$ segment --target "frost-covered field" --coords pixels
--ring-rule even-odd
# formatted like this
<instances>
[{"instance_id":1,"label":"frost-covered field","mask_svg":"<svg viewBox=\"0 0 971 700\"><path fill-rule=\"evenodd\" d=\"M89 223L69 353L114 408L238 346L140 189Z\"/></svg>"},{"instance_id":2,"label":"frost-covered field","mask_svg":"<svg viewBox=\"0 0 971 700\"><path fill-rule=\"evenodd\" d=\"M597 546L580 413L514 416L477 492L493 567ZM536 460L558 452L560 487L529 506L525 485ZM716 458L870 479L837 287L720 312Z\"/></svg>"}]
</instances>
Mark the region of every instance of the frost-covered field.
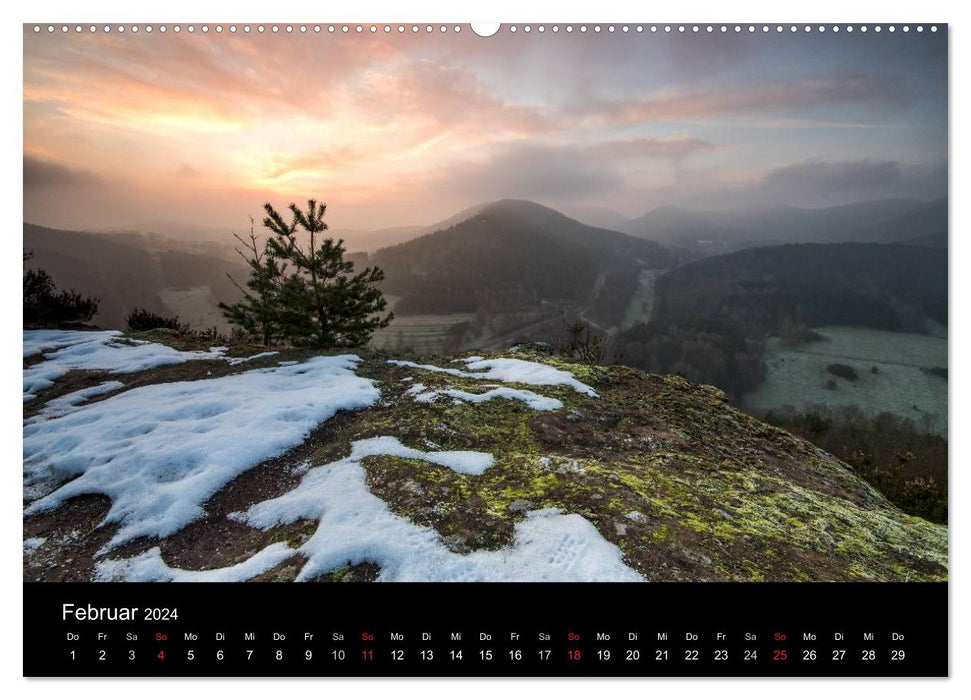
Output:
<instances>
[{"instance_id":1,"label":"frost-covered field","mask_svg":"<svg viewBox=\"0 0 971 700\"><path fill-rule=\"evenodd\" d=\"M888 412L909 418L944 436L947 432L947 381L925 371L921 368L948 367L947 338L849 327L822 327L814 330L829 339L792 348L783 346L777 337L769 340L766 354L767 378L757 391L746 396L744 403L748 410L759 412L784 406L806 407L814 404L832 406L855 405L870 413ZM852 381L833 376L826 368L835 363L853 366L859 378ZM836 389L826 387L829 380L835 381Z\"/></svg>"},{"instance_id":2,"label":"frost-covered field","mask_svg":"<svg viewBox=\"0 0 971 700\"><path fill-rule=\"evenodd\" d=\"M406 446L393 436L360 439L347 446L349 456L323 464L305 463L300 483L288 493L256 504L230 517L260 530L304 520L318 521L317 532L299 547L276 542L233 566L202 571L171 568L156 545L122 557L115 552L121 545L162 540L205 516L207 501L241 474L303 443L312 430L341 411L364 409L382 400L376 381L357 374L361 359L355 355L317 356L302 362L288 361L214 378L125 387L125 375L168 364L199 360L240 365L240 358L226 358L224 347L202 352L183 352L155 343L127 341L114 332L24 332L24 357L45 351L44 359L24 369L25 403L73 369L101 370L119 378L51 399L24 423L24 494L27 517L54 511L76 496L96 494L109 497L111 505L101 524L115 531L95 557L95 574L101 580L248 580L297 555L306 560L297 579L310 579L352 563L374 563L384 581L543 580L640 580L640 576L625 564L620 550L608 541L583 517L548 508L530 511L516 526L512 543L498 550L459 554L446 547L437 531L395 513L367 487L363 460L383 455L419 460L474 478L494 466L491 453L471 451L425 451ZM475 405L499 399L520 401L532 410L553 411L563 407L559 400L503 383L567 387L593 398L597 394L569 372L518 358L464 358L464 369L423 365L425 371L473 380L490 380L481 392L447 388L404 392L402 401L451 400ZM24 544L26 557L44 547L43 538L32 538ZM260 353L244 360L269 357L273 353Z\"/></svg>"}]
</instances>

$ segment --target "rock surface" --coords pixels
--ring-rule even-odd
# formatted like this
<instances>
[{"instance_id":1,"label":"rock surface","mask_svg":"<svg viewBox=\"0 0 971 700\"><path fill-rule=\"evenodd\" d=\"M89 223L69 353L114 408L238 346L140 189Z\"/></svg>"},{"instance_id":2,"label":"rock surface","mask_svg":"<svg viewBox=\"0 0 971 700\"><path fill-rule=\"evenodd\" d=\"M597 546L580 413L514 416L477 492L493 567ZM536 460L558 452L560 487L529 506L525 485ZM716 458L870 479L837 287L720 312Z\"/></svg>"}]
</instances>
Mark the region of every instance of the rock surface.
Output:
<instances>
[{"instance_id":1,"label":"rock surface","mask_svg":"<svg viewBox=\"0 0 971 700\"><path fill-rule=\"evenodd\" d=\"M388 435L413 448L491 453L495 463L481 474L465 474L427 461L384 455L367 457L363 462L368 488L396 514L437 531L445 547L458 555L510 546L517 525L534 509L554 508L583 517L622 552L625 564L648 581L891 581L947 579L947 528L903 514L843 463L809 443L733 409L721 391L670 376L650 375L630 368L576 365L527 347L490 356L527 360L565 371L594 390L596 397L567 385L538 386L504 381L501 386L535 392L563 403L562 409L537 411L520 400L499 397L476 403L448 397L420 403L407 390L415 382L431 391L486 392L498 382L392 364L380 353L364 355L356 374L374 380L382 398L368 409L341 412L312 431L302 445L247 470L204 504L205 516L163 539L140 538L112 552L110 556L135 556L157 546L169 566L199 570L235 565L277 541L296 548L312 536L317 522L301 521L260 531L230 516L293 490L307 469L347 457L352 441ZM57 509L24 517L24 577L29 580L89 580L117 526L100 524L111 503L101 495L75 497ZM36 415L48 400L106 380L103 372L70 373L24 405L25 416ZM129 385L201 378L203 362L130 376ZM307 359L308 352L283 351L277 356L254 359L244 367L218 364L219 375ZM323 578L330 580L373 580L379 576L372 564L351 562ZM292 580L302 566L297 555L258 577L262 580ZM449 360L406 359L456 368ZM38 358L25 357L25 367L36 363Z\"/></svg>"}]
</instances>

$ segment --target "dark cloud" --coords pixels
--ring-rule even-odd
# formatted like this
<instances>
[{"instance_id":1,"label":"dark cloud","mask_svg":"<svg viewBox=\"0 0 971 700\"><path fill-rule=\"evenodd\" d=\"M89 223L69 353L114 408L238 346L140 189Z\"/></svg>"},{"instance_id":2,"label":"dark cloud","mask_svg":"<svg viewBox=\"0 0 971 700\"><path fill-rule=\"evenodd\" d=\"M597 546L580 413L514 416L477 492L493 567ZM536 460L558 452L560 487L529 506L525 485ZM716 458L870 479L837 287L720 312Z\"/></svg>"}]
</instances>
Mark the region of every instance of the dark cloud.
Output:
<instances>
[{"instance_id":1,"label":"dark cloud","mask_svg":"<svg viewBox=\"0 0 971 700\"><path fill-rule=\"evenodd\" d=\"M811 160L779 168L767 173L762 182L762 188L766 196L779 201L810 205L838 203L855 200L900 197L915 197L919 198L940 197L946 195L946 172L942 166L938 168L920 168L904 165L896 160L865 160L833 161Z\"/></svg>"},{"instance_id":2,"label":"dark cloud","mask_svg":"<svg viewBox=\"0 0 971 700\"><path fill-rule=\"evenodd\" d=\"M25 154L23 158L23 164L24 190L50 187L87 187L95 185L99 182L99 177L87 171L71 169L54 162L40 159Z\"/></svg>"}]
</instances>

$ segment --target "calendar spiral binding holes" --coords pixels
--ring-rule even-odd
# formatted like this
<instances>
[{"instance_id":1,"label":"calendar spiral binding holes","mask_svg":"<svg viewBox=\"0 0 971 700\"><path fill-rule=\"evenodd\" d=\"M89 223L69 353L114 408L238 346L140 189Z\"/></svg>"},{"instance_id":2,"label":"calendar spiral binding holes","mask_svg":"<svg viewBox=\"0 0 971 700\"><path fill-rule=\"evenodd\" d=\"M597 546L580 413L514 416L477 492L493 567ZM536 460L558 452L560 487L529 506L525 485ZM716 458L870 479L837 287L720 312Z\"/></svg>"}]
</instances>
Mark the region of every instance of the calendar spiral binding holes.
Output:
<instances>
[{"instance_id":1,"label":"calendar spiral binding holes","mask_svg":"<svg viewBox=\"0 0 971 700\"><path fill-rule=\"evenodd\" d=\"M483 38L499 33L536 35L551 34L601 34L605 35L642 34L750 34L867 33L918 34L926 32L935 33L939 31L938 24L847 24L600 24L519 24L501 25L497 31L481 30L475 25L446 24L351 24L186 24L156 25L146 24L118 25L74 24L31 24L33 33L56 35L105 33L126 34L197 34L337 34L384 35L459 34L466 30Z\"/></svg>"}]
</instances>

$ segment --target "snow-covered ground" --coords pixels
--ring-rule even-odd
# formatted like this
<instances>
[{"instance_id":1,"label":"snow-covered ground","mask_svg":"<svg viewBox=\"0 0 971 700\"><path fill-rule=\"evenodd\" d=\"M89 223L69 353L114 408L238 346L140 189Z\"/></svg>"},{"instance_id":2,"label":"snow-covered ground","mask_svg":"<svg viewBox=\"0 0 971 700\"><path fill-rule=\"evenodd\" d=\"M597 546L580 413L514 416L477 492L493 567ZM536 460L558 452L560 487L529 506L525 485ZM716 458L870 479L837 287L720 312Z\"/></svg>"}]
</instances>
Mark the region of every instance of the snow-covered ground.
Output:
<instances>
[{"instance_id":1,"label":"snow-covered ground","mask_svg":"<svg viewBox=\"0 0 971 700\"><path fill-rule=\"evenodd\" d=\"M205 351L183 351L158 343L143 340L123 339L121 331L90 331L24 330L23 335L23 357L44 353L44 359L23 371L23 401L34 399L36 392L49 387L60 377L72 370L102 370L117 374L128 374L195 360L224 360L234 366L256 359L277 355L276 351L263 352L247 357L227 357L227 347L214 346Z\"/></svg>"},{"instance_id":2,"label":"snow-covered ground","mask_svg":"<svg viewBox=\"0 0 971 700\"><path fill-rule=\"evenodd\" d=\"M124 383L116 381L109 381L62 395L47 402L38 414L28 419L26 423L33 423L68 414L76 409L78 405L91 399L123 388Z\"/></svg>"},{"instance_id":3,"label":"snow-covered ground","mask_svg":"<svg viewBox=\"0 0 971 700\"><path fill-rule=\"evenodd\" d=\"M310 430L342 409L359 409L378 401L380 393L371 380L355 376L356 355L313 358L303 364L265 369L200 381L167 383L139 387L48 420L24 424L24 484L72 480L28 506L27 514L53 508L76 495L98 493L107 495L114 501L105 521L121 525L109 547L140 536L167 536L202 515L202 503L242 472L301 443Z\"/></svg>"},{"instance_id":4,"label":"snow-covered ground","mask_svg":"<svg viewBox=\"0 0 971 700\"><path fill-rule=\"evenodd\" d=\"M119 331L80 331L58 330L23 330L22 342L23 358L45 351L50 352L66 347L88 343L95 343L106 342L123 334Z\"/></svg>"},{"instance_id":5,"label":"snow-covered ground","mask_svg":"<svg viewBox=\"0 0 971 700\"><path fill-rule=\"evenodd\" d=\"M139 340L121 340L119 331L80 331L24 330L23 335L23 357L44 352L44 360L23 370L23 401L33 400L37 391L50 387L60 377L72 370L103 370L118 374L134 373L165 365L177 364L193 360L223 359L226 347L214 347L207 351L181 351L162 344Z\"/></svg>"},{"instance_id":6,"label":"snow-covered ground","mask_svg":"<svg viewBox=\"0 0 971 700\"><path fill-rule=\"evenodd\" d=\"M466 365L469 371L399 360L389 360L389 364L420 369L464 378L496 380L506 382L541 386L568 385L579 393L583 393L593 397L598 397L592 388L576 379L572 373L540 363L512 358L500 358L486 359L476 356L458 360Z\"/></svg>"},{"instance_id":7,"label":"snow-covered ground","mask_svg":"<svg viewBox=\"0 0 971 700\"><path fill-rule=\"evenodd\" d=\"M237 357L227 358L228 363L233 366L239 365L253 360L266 357L275 356L279 354L277 351L267 351L244 357Z\"/></svg>"},{"instance_id":8,"label":"snow-covered ground","mask_svg":"<svg viewBox=\"0 0 971 700\"><path fill-rule=\"evenodd\" d=\"M234 566L202 572L169 568L157 547L127 559L111 559L110 549L139 537L168 537L204 514L204 503L239 474L301 443L312 429L342 410L366 408L381 399L374 381L356 374L359 357L345 355L292 362L218 378L140 386L88 404L89 399L124 388L121 382L107 382L53 399L24 424L24 481L28 515L51 509L80 494L105 494L113 502L104 522L118 525L95 570L100 580L231 581L251 579L298 553L308 560L298 576L303 581L353 563L372 562L381 567L380 581L636 581L641 577L624 564L622 553L581 516L551 509L532 511L516 527L513 543L501 550L458 554L448 549L437 532L394 513L367 486L362 460L370 456L389 455L433 463L474 479L494 465L492 454L472 451L425 451L404 446L396 437L386 436L352 442L350 456L322 466L303 465L301 484L285 495L258 504L234 517L262 530L308 518L319 522L315 534L298 549L276 542ZM24 395L50 384L70 369L99 369L121 374L192 359L225 359L223 347L190 354L153 343L120 343L115 332L24 332L24 356L46 351L45 360L24 370ZM468 371L395 361L399 364L458 376L546 386L565 385L593 397L595 392L566 371L523 360L464 358ZM482 394L447 388L429 392L417 384L408 391L418 400L432 401L440 395L475 404L498 398L518 400L535 410L558 410L563 402L526 390L494 385ZM42 537L25 541L25 553L45 546Z\"/></svg>"},{"instance_id":9,"label":"snow-covered ground","mask_svg":"<svg viewBox=\"0 0 971 700\"><path fill-rule=\"evenodd\" d=\"M516 527L513 544L501 550L458 554L447 549L436 531L391 512L386 503L369 491L361 461L367 456L387 454L431 461L461 471L469 458L455 456L463 453L427 452L409 449L394 438L384 437L355 442L350 457L308 470L298 487L283 496L257 504L239 518L262 529L309 518L320 521L315 534L299 549L271 545L242 563L226 568L202 572L173 569L166 564L157 548L128 559L102 561L96 569L100 580L161 581L203 580L216 581L246 580L266 571L292 555L300 554L308 559L297 580L306 580L353 563L373 562L381 567L379 581L640 581L642 577L624 564L621 550L609 542L583 517L550 509L531 511Z\"/></svg>"},{"instance_id":10,"label":"snow-covered ground","mask_svg":"<svg viewBox=\"0 0 971 700\"><path fill-rule=\"evenodd\" d=\"M563 407L563 403L557 399L541 395L530 391L505 387L492 388L482 393L474 393L456 389L429 390L425 385L418 383L410 387L406 393L413 396L414 401L421 403L432 403L442 396L447 396L458 402L481 403L498 398L521 401L534 410L541 410L546 411L559 409Z\"/></svg>"}]
</instances>

